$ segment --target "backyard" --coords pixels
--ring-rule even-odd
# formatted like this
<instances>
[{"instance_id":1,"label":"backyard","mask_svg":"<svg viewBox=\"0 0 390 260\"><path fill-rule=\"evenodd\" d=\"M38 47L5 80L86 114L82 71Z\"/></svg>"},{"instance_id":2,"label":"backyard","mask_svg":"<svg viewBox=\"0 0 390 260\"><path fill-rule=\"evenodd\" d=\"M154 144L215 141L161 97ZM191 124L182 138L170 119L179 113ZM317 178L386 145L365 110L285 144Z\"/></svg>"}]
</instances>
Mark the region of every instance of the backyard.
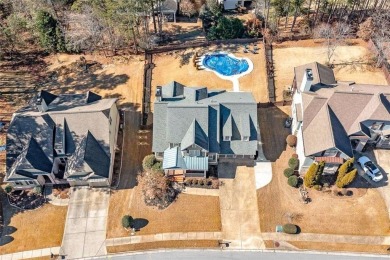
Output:
<instances>
[{"instance_id":1,"label":"backyard","mask_svg":"<svg viewBox=\"0 0 390 260\"><path fill-rule=\"evenodd\" d=\"M274 44L273 56L275 72L276 100L283 100L283 90L286 90L292 83L294 76L294 67L313 62L317 62L325 64L327 55L327 48L321 40L303 40L302 41L286 42L279 44ZM348 41L348 45L338 47L336 50L331 62L335 67L334 69L336 80L341 81L352 81L359 83L387 85L384 75L381 69L368 64L371 58L370 52L367 47L367 43L359 39Z\"/></svg>"},{"instance_id":2,"label":"backyard","mask_svg":"<svg viewBox=\"0 0 390 260\"><path fill-rule=\"evenodd\" d=\"M250 52L244 54L244 44L232 44L228 45L212 46L204 48L196 48L159 54L153 56L153 62L157 65L153 70L152 93L154 93L156 86L164 85L174 80L187 86L204 86L210 89L224 89L229 91L233 91L233 85L231 81L221 79L213 72L202 70L197 70L193 63L192 59L196 52L200 54L215 51L224 51L232 53L237 57L247 57L252 61L254 67L252 72L244 76L239 79L240 87L240 91L251 91L257 102L268 102L268 94L266 78L266 71L264 55L264 47L260 42L256 45L259 47L258 54L254 54ZM253 45L248 43L248 48L252 51Z\"/></svg>"}]
</instances>

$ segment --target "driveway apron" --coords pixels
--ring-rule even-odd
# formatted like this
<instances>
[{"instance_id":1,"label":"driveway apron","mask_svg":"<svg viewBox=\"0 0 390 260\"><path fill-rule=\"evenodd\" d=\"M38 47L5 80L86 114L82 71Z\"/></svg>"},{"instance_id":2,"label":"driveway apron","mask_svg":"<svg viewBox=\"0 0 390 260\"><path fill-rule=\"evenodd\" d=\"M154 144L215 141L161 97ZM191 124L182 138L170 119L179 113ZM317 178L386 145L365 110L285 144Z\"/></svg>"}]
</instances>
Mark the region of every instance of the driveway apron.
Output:
<instances>
[{"instance_id":1,"label":"driveway apron","mask_svg":"<svg viewBox=\"0 0 390 260\"><path fill-rule=\"evenodd\" d=\"M109 198L110 193L108 189L93 189L86 187L73 188L70 199L62 244L60 254L63 255L68 259L73 259L97 256L106 255L106 247L105 243L106 235L106 225L108 212Z\"/></svg>"}]
</instances>

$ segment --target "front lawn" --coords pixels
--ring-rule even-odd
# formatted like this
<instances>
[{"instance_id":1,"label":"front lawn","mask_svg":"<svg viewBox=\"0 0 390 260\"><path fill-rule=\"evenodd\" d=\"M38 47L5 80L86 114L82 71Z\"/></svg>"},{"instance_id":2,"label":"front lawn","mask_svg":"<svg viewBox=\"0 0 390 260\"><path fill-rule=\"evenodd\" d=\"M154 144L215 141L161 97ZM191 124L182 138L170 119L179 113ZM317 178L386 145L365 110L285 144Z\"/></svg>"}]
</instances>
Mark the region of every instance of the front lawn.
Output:
<instances>
[{"instance_id":1,"label":"front lawn","mask_svg":"<svg viewBox=\"0 0 390 260\"><path fill-rule=\"evenodd\" d=\"M131 190L123 190L116 192L111 195L107 230L107 237L109 238L129 236L129 232L122 227L121 220L125 214L131 215L134 219L146 224L136 235L143 235L172 232L197 232L202 231L206 232L221 231L221 222L219 197L213 196L203 196L197 195L179 194L176 201L171 204L168 208L162 210L152 207L146 206L143 199L141 191L137 185L131 196Z\"/></svg>"}]
</instances>

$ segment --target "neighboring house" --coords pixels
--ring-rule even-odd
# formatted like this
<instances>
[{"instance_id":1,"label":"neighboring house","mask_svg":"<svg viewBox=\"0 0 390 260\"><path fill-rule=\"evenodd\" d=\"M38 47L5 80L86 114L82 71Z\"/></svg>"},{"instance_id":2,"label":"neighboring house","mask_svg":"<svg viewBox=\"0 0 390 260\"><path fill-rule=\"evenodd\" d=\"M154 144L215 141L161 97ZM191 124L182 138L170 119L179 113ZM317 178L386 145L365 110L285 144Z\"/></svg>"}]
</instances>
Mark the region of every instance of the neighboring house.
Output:
<instances>
[{"instance_id":1,"label":"neighboring house","mask_svg":"<svg viewBox=\"0 0 390 260\"><path fill-rule=\"evenodd\" d=\"M325 66L317 63L311 63L295 68L295 75L293 84L292 125L292 133L297 136L297 145L296 149L300 162L300 172L304 173L309 166L315 161L326 161L324 174L334 174L343 160L354 157L354 151L361 151L368 145L384 149L390 149L390 86L385 86L362 84L356 84L352 82L336 82L333 71Z\"/></svg>"},{"instance_id":2,"label":"neighboring house","mask_svg":"<svg viewBox=\"0 0 390 260\"><path fill-rule=\"evenodd\" d=\"M257 105L252 94L247 92L208 91L207 87L188 87L176 82L172 82L164 87L157 87L156 98L154 105L153 126L153 151L158 159L163 159L163 168L167 175L184 175L188 177L205 177L210 165L216 165L219 158L256 158L258 142Z\"/></svg>"},{"instance_id":3,"label":"neighboring house","mask_svg":"<svg viewBox=\"0 0 390 260\"><path fill-rule=\"evenodd\" d=\"M5 181L9 183L16 189L24 189L47 184L59 184L68 183L73 186L78 185L88 185L94 187L102 187L109 186L111 182L119 121L119 115L115 99L103 99L98 95L91 92L84 94L54 95L46 91L42 91L32 100L31 104L21 109L14 114L7 133L6 152L6 163L7 173Z\"/></svg>"},{"instance_id":4,"label":"neighboring house","mask_svg":"<svg viewBox=\"0 0 390 260\"><path fill-rule=\"evenodd\" d=\"M222 5L223 5L224 10L231 10L236 9L238 5L242 6L246 6L251 4L252 2L252 0L218 0L218 2Z\"/></svg>"}]
</instances>

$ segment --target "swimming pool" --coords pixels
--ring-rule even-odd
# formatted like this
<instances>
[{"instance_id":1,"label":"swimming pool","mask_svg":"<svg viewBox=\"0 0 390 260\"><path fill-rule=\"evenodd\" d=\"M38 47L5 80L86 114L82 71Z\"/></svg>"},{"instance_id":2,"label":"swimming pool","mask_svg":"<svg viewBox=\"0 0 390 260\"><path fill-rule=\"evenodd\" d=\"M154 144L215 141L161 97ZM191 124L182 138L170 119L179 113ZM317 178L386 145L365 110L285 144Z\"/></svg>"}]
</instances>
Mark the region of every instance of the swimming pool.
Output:
<instances>
[{"instance_id":1,"label":"swimming pool","mask_svg":"<svg viewBox=\"0 0 390 260\"><path fill-rule=\"evenodd\" d=\"M207 68L215 71L224 76L232 76L241 74L249 70L249 62L245 59L239 59L232 57L226 53L213 53L211 54L206 54L202 62L202 65Z\"/></svg>"}]
</instances>

